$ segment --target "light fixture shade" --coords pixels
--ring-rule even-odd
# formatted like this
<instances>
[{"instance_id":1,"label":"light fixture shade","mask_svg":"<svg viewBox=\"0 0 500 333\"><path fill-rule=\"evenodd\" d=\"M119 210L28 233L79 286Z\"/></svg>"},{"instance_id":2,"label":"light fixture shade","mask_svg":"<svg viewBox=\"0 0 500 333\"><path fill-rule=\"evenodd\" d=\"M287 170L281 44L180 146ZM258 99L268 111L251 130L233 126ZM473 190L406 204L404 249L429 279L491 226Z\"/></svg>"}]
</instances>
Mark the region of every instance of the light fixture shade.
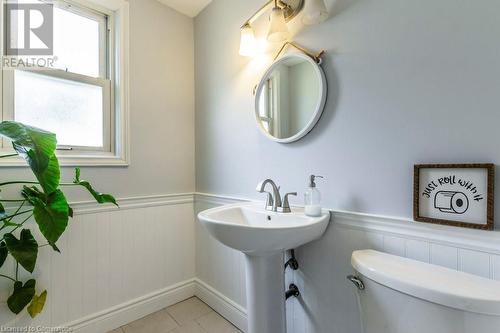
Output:
<instances>
[{"instance_id":1,"label":"light fixture shade","mask_svg":"<svg viewBox=\"0 0 500 333\"><path fill-rule=\"evenodd\" d=\"M279 42L286 41L289 36L289 31L285 21L284 12L280 7L276 7L272 9L270 20L270 28L267 37L268 41L273 42Z\"/></svg>"},{"instance_id":2,"label":"light fixture shade","mask_svg":"<svg viewBox=\"0 0 500 333\"><path fill-rule=\"evenodd\" d=\"M243 56L250 57L254 56L256 54L256 50L257 44L255 38L254 32L250 24L245 24L241 29L241 34L240 47L239 54Z\"/></svg>"},{"instance_id":3,"label":"light fixture shade","mask_svg":"<svg viewBox=\"0 0 500 333\"><path fill-rule=\"evenodd\" d=\"M323 22L327 19L329 14L325 4L324 0L306 0L305 4L304 13L302 17L302 22L306 25L313 25L318 24Z\"/></svg>"}]
</instances>

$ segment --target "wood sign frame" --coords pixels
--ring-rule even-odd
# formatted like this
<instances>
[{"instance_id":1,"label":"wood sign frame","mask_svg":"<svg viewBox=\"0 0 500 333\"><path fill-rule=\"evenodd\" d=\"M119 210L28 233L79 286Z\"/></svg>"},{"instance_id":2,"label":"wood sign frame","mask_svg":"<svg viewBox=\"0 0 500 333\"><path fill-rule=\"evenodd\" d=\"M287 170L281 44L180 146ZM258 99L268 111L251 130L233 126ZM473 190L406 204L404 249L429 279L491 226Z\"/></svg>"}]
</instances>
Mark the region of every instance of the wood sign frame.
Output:
<instances>
[{"instance_id":1,"label":"wood sign frame","mask_svg":"<svg viewBox=\"0 0 500 333\"><path fill-rule=\"evenodd\" d=\"M420 164L414 166L414 192L413 213L415 221L485 230L494 230L494 186L495 164Z\"/></svg>"}]
</instances>

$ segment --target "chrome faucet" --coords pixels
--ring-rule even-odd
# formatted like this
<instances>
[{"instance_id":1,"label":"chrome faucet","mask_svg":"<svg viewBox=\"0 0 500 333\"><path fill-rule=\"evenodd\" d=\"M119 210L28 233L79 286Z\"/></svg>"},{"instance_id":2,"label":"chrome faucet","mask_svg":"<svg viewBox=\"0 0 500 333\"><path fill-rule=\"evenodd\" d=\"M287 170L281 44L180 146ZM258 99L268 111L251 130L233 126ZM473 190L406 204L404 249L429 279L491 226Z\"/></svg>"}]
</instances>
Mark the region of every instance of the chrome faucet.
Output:
<instances>
[{"instance_id":1,"label":"chrome faucet","mask_svg":"<svg viewBox=\"0 0 500 333\"><path fill-rule=\"evenodd\" d=\"M269 210L273 210L271 211L277 212L277 208L282 206L281 196L279 191L280 189L273 180L269 179L266 179L258 184L256 190L260 193L267 193L266 209ZM264 190L269 183L272 187L272 193Z\"/></svg>"},{"instance_id":2,"label":"chrome faucet","mask_svg":"<svg viewBox=\"0 0 500 333\"><path fill-rule=\"evenodd\" d=\"M258 184L256 190L260 193L266 193L267 195L266 206L266 210L269 210L275 212L290 213L291 211L288 198L291 195L297 195L296 191L292 193L287 193L283 202L282 201L280 193L280 187L278 187L274 181L270 179L266 179ZM270 184L272 188L272 193L265 190L265 189L268 184Z\"/></svg>"}]
</instances>

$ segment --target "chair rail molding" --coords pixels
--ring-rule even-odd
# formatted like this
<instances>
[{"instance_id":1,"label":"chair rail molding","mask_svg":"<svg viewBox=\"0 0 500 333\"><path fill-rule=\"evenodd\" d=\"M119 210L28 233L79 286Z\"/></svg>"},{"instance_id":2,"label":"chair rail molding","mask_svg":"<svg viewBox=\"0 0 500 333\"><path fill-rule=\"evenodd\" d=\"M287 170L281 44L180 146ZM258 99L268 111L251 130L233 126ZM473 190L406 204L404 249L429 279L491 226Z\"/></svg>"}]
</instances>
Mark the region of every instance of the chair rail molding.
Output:
<instances>
[{"instance_id":1,"label":"chair rail molding","mask_svg":"<svg viewBox=\"0 0 500 333\"><path fill-rule=\"evenodd\" d=\"M153 195L130 197L121 198L117 198L118 207L111 205L101 205L97 204L93 201L83 201L70 203L70 206L74 209L75 215L90 214L102 212L122 210L142 208L151 207L183 204L190 203L194 203L194 198L193 193L176 193L172 194Z\"/></svg>"},{"instance_id":2,"label":"chair rail molding","mask_svg":"<svg viewBox=\"0 0 500 333\"><path fill-rule=\"evenodd\" d=\"M345 228L357 229L365 231L381 233L409 239L420 240L465 249L496 254L500 254L500 231L491 231L473 230L454 227L416 222L408 218L386 216L329 209L332 214L332 221L334 225ZM256 201L251 199L206 193L195 193L194 198L195 202L203 202L217 205L228 204L247 201Z\"/></svg>"}]
</instances>

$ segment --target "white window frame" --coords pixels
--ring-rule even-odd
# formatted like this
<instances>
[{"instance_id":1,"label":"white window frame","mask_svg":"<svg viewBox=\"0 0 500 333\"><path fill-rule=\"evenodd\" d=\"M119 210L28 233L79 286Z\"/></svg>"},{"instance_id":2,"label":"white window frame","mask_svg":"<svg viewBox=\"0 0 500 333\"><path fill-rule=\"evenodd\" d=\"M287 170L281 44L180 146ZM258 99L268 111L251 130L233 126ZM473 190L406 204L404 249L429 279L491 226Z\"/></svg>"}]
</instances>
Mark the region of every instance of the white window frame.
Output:
<instances>
[{"instance_id":1,"label":"white window frame","mask_svg":"<svg viewBox=\"0 0 500 333\"><path fill-rule=\"evenodd\" d=\"M107 58L106 66L100 66L100 76L111 79L93 78L60 70L50 70L49 76L103 87L103 105L104 129L110 131L104 135L104 148L80 147L76 148L64 146L58 147L57 155L62 166L128 166L130 162L129 127L129 23L129 3L124 0L63 0L66 2L98 12L107 16L108 31L101 35L101 45L108 45L109 50L102 49L101 57ZM13 86L4 86L4 76L14 75L14 71L4 69L0 74L0 110L5 120L13 119L13 104ZM0 166L25 166L25 162L21 158L13 157L0 159ZM0 47L1 55L4 54L3 25L0 25ZM11 147L0 147L0 154L9 154L13 152ZM0 17L3 17L3 11L5 0L0 0ZM44 72L37 71L36 73L44 75ZM77 13L79 7L74 7ZM14 83L13 79L8 81ZM107 41L102 39L107 37Z\"/></svg>"},{"instance_id":2,"label":"white window frame","mask_svg":"<svg viewBox=\"0 0 500 333\"><path fill-rule=\"evenodd\" d=\"M275 73L269 77L264 85L263 91L264 93L265 115L259 115L259 118L262 123L266 123L268 127L267 131L276 137L281 137L281 125L279 121L280 117L279 113L280 111L280 81L281 79L279 74Z\"/></svg>"}]
</instances>

